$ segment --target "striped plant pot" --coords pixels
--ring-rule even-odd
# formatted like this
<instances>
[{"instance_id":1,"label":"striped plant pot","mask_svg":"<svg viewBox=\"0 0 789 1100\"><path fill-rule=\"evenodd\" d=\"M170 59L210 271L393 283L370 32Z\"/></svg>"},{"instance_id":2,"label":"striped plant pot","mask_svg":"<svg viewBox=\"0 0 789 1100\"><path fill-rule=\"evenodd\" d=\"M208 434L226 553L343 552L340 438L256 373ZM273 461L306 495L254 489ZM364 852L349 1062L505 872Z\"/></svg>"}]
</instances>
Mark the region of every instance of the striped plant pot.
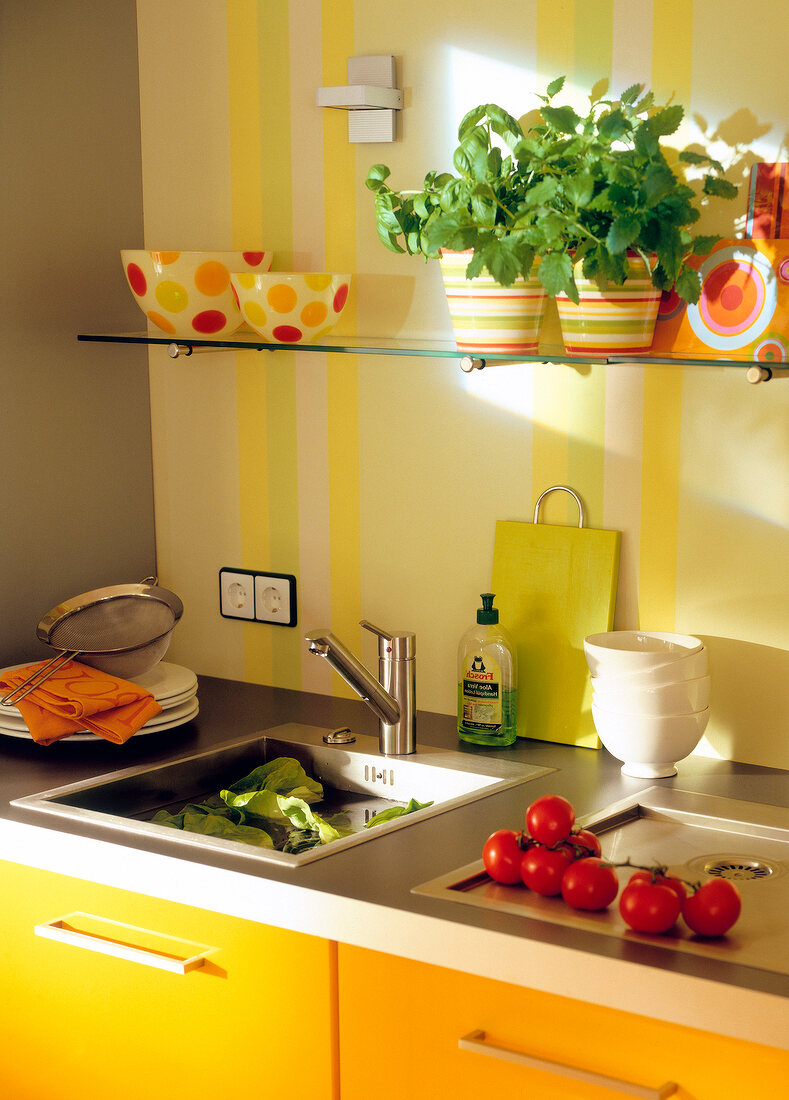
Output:
<instances>
[{"instance_id":1,"label":"striped plant pot","mask_svg":"<svg viewBox=\"0 0 789 1100\"><path fill-rule=\"evenodd\" d=\"M536 278L516 280L511 287L501 287L488 273L468 281L464 275L473 253L469 252L442 252L440 259L441 270L457 347L459 351L479 353L532 354L537 352L540 328L546 307L546 292Z\"/></svg>"},{"instance_id":2,"label":"striped plant pot","mask_svg":"<svg viewBox=\"0 0 789 1100\"><path fill-rule=\"evenodd\" d=\"M563 294L555 296L566 354L570 356L602 356L644 352L651 347L662 292L653 287L647 266L640 257L629 257L630 274L622 287L611 285L602 291L595 282L575 275L580 299L578 306Z\"/></svg>"}]
</instances>

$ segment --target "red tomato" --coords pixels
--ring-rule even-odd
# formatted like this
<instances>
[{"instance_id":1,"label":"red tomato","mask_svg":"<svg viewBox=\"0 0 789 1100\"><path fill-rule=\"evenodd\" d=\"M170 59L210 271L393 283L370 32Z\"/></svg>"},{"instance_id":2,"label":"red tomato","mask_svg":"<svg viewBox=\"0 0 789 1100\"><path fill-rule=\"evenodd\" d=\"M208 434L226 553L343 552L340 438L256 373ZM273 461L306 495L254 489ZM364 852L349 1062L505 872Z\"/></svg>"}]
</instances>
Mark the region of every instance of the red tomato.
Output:
<instances>
[{"instance_id":1,"label":"red tomato","mask_svg":"<svg viewBox=\"0 0 789 1100\"><path fill-rule=\"evenodd\" d=\"M648 877L641 878L634 875L623 890L619 902L619 911L626 923L637 932L660 934L668 931L678 919L681 908L681 903L678 895L671 887L650 881Z\"/></svg>"},{"instance_id":2,"label":"red tomato","mask_svg":"<svg viewBox=\"0 0 789 1100\"><path fill-rule=\"evenodd\" d=\"M599 857L587 857L575 861L568 867L562 878L561 893L565 901L573 908L592 911L604 909L614 900L618 891L619 883L614 869Z\"/></svg>"},{"instance_id":3,"label":"red tomato","mask_svg":"<svg viewBox=\"0 0 789 1100\"><path fill-rule=\"evenodd\" d=\"M691 930L700 935L711 937L724 935L736 923L741 911L741 897L736 887L731 881L724 879L711 879L686 898L682 907L682 915Z\"/></svg>"},{"instance_id":4,"label":"red tomato","mask_svg":"<svg viewBox=\"0 0 789 1100\"><path fill-rule=\"evenodd\" d=\"M563 874L570 865L572 858L560 850L534 845L522 854L521 877L525 885L535 892L543 896L554 896L560 894Z\"/></svg>"},{"instance_id":5,"label":"red tomato","mask_svg":"<svg viewBox=\"0 0 789 1100\"><path fill-rule=\"evenodd\" d=\"M508 884L521 883L521 878L520 870L523 851L520 845L521 833L511 830L497 830L487 839L483 847L482 858L487 873L497 882Z\"/></svg>"},{"instance_id":6,"label":"red tomato","mask_svg":"<svg viewBox=\"0 0 789 1100\"><path fill-rule=\"evenodd\" d=\"M687 891L685 885L681 880L669 875L666 876L646 870L639 870L632 875L630 881L639 880L656 883L669 888L676 893L681 906L687 895Z\"/></svg>"},{"instance_id":7,"label":"red tomato","mask_svg":"<svg viewBox=\"0 0 789 1100\"><path fill-rule=\"evenodd\" d=\"M563 797L556 795L545 795L533 802L526 811L526 826L531 837L539 843L548 846L556 845L567 839L574 823L575 815L572 805Z\"/></svg>"},{"instance_id":8,"label":"red tomato","mask_svg":"<svg viewBox=\"0 0 789 1100\"><path fill-rule=\"evenodd\" d=\"M582 858L589 856L600 856L602 852L600 841L595 834L588 830L584 829L579 829L571 832L566 842L566 847L568 848L573 859Z\"/></svg>"}]
</instances>

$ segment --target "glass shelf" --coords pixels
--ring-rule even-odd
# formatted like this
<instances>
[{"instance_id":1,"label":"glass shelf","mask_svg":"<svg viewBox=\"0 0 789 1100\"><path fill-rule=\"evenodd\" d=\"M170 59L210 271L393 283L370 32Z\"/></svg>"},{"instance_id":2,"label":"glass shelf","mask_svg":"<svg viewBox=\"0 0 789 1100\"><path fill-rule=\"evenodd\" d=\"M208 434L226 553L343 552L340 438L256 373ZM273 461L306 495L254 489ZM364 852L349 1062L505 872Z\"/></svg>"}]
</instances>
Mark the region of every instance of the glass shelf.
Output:
<instances>
[{"instance_id":1,"label":"glass shelf","mask_svg":"<svg viewBox=\"0 0 789 1100\"><path fill-rule=\"evenodd\" d=\"M345 336L325 337L320 343L295 345L265 342L248 331L219 339L203 338L173 338L163 334L141 333L79 334L77 340L106 343L129 343L167 346L170 355L191 354L193 349L215 349L316 352L340 354L368 354L459 359L466 371L492 363L533 362L565 364L569 363L610 364L625 362L643 364L738 368L747 372L748 381L765 381L772 377L789 376L789 363L757 362L748 357L697 358L669 355L611 355L603 357L568 357L562 348L545 346L536 354L514 356L510 353L488 353L481 355L459 351L453 341L402 340L394 338L379 339Z\"/></svg>"}]
</instances>

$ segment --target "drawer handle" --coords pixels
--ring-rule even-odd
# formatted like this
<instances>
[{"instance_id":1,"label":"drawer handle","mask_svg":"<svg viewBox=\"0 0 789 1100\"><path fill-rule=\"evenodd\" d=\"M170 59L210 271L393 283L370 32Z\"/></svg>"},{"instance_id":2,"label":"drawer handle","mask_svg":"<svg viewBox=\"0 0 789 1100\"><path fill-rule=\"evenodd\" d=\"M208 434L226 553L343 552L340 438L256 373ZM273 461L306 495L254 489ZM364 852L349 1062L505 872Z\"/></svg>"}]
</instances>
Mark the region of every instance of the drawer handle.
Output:
<instances>
[{"instance_id":1,"label":"drawer handle","mask_svg":"<svg viewBox=\"0 0 789 1100\"><path fill-rule=\"evenodd\" d=\"M656 1088L645 1087L633 1083L586 1071L574 1067L524 1054L486 1041L486 1033L481 1030L475 1030L457 1040L459 1048L548 1072L583 1082L618 1091L625 1095L642 1098L646 1100L662 1100L673 1095L679 1086L673 1082L667 1082Z\"/></svg>"},{"instance_id":2,"label":"drawer handle","mask_svg":"<svg viewBox=\"0 0 789 1100\"><path fill-rule=\"evenodd\" d=\"M185 974L204 965L207 954L215 949L182 939L156 933L127 924L80 912L74 912L65 916L34 926L34 934L96 952L124 959L178 974ZM150 941L143 945L142 940Z\"/></svg>"}]
</instances>

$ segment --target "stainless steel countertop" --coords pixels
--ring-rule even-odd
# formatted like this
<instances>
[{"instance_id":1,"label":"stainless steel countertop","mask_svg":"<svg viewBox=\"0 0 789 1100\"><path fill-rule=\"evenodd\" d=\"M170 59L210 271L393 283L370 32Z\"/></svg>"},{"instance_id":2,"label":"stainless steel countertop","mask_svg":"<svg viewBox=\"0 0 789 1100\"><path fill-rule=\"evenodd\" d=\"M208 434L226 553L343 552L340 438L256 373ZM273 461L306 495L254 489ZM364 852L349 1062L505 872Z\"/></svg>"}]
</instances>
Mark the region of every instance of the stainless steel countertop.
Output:
<instances>
[{"instance_id":1,"label":"stainless steel countertop","mask_svg":"<svg viewBox=\"0 0 789 1100\"><path fill-rule=\"evenodd\" d=\"M788 977L712 959L686 956L647 944L610 938L497 912L492 913L410 893L413 887L479 858L484 840L497 827L521 828L525 807L538 795L554 791L570 799L581 817L655 784L785 807L789 816L789 772L699 757L681 762L677 777L655 781L626 778L609 753L535 741L519 741L513 748L494 751L495 756L556 769L537 779L297 869L241 861L231 855L198 852L157 838L137 841L128 847L179 860L181 865L230 872L259 887L267 883L298 888L313 909L324 895L327 909L335 902L360 902L366 924L364 935L348 928L347 941L377 946L370 915L428 917L448 924L466 944L476 930L517 942L584 953L577 958L591 957L660 971L774 997L789 998ZM159 762L202 750L289 721L332 727L348 725L357 733L377 734L377 721L362 703L207 677L199 677L200 716L178 729L136 737L123 747L102 743L63 743L44 748L25 740L0 737L0 827L4 822L57 832L62 846L68 834L112 844L106 832L88 825L74 825L9 806L11 799L127 767ZM458 749L454 719L420 712L417 737L422 744ZM459 956L455 968L482 972ZM340 940L347 938L335 924L325 934ZM477 754L493 751L462 745L461 751ZM384 936L378 949L393 950ZM212 906L222 911L221 897ZM4 858L16 858L7 848ZM296 930L304 925L294 918Z\"/></svg>"}]
</instances>

